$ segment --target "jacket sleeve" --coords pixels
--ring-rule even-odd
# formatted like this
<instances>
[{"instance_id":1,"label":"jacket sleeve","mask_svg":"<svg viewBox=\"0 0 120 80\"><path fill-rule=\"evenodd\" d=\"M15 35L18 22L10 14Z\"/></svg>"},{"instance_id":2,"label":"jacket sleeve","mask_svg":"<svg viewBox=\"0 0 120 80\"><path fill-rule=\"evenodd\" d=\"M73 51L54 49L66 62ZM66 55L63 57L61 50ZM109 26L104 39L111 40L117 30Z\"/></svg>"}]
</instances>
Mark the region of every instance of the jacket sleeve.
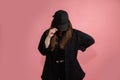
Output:
<instances>
[{"instance_id":1,"label":"jacket sleeve","mask_svg":"<svg viewBox=\"0 0 120 80\"><path fill-rule=\"evenodd\" d=\"M45 55L49 54L50 49L50 45L47 49L45 46L45 40L47 36L47 31L49 30L46 30L43 34L40 40L38 47L39 52L43 55Z\"/></svg>"},{"instance_id":2,"label":"jacket sleeve","mask_svg":"<svg viewBox=\"0 0 120 80\"><path fill-rule=\"evenodd\" d=\"M82 51L83 52L90 46L95 43L95 41L92 36L89 35L81 31L77 31L77 36L78 34L77 38L78 36L78 49Z\"/></svg>"}]
</instances>

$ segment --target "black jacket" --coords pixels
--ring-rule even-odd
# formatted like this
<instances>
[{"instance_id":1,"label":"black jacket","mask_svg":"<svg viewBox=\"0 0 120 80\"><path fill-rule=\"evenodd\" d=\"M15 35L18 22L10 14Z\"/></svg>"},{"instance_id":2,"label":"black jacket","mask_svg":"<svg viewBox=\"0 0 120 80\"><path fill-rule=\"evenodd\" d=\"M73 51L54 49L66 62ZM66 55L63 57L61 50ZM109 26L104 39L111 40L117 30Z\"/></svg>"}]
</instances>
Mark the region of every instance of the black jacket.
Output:
<instances>
[{"instance_id":1,"label":"black jacket","mask_svg":"<svg viewBox=\"0 0 120 80\"><path fill-rule=\"evenodd\" d=\"M66 79L64 80L81 80L85 77L85 73L82 69L77 59L77 54L78 50L81 50L83 52L90 46L94 43L95 43L95 40L89 35L79 30L73 29L72 36L73 37L69 40L68 41L65 48L65 73ZM38 48L38 50L39 50L41 54L46 56L46 58L43 70L42 77L41 75L42 80L53 80L52 71L52 67L53 69L52 64L53 66L52 59L52 54L53 56L52 52L51 52L49 47L47 48L45 48L45 44L44 42L46 38L47 34L46 36L47 31L47 29L43 34L40 41Z\"/></svg>"}]
</instances>

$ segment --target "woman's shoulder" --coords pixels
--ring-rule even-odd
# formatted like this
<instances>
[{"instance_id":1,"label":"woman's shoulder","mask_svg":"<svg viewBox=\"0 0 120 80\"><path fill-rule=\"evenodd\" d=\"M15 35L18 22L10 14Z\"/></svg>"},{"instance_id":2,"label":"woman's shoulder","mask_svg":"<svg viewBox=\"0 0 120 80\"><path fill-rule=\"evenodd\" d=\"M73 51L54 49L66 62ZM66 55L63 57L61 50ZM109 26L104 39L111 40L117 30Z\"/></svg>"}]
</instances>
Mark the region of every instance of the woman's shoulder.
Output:
<instances>
[{"instance_id":1,"label":"woman's shoulder","mask_svg":"<svg viewBox=\"0 0 120 80\"><path fill-rule=\"evenodd\" d=\"M47 29L43 31L43 34L44 36L48 34L49 30L50 29Z\"/></svg>"},{"instance_id":2,"label":"woman's shoulder","mask_svg":"<svg viewBox=\"0 0 120 80\"><path fill-rule=\"evenodd\" d=\"M78 29L73 29L73 34L76 34L78 36L82 36L80 37L85 36L91 36L85 32L82 31Z\"/></svg>"},{"instance_id":3,"label":"woman's shoulder","mask_svg":"<svg viewBox=\"0 0 120 80\"><path fill-rule=\"evenodd\" d=\"M45 32L43 33L47 33L49 30L50 29L47 29L43 31Z\"/></svg>"},{"instance_id":4,"label":"woman's shoulder","mask_svg":"<svg viewBox=\"0 0 120 80\"><path fill-rule=\"evenodd\" d=\"M73 29L73 34L84 34L84 32L80 30L76 29Z\"/></svg>"}]
</instances>

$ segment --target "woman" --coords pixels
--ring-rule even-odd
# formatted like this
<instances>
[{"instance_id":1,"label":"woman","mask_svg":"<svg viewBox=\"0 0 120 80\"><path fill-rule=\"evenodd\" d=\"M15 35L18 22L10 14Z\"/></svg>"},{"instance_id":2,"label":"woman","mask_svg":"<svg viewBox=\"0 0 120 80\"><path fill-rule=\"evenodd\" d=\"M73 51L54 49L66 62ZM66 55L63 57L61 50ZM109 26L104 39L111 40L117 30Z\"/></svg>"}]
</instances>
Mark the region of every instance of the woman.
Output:
<instances>
[{"instance_id":1,"label":"woman","mask_svg":"<svg viewBox=\"0 0 120 80\"><path fill-rule=\"evenodd\" d=\"M84 76L85 78L85 73L82 69L77 59L77 54L78 50L81 50L83 52L90 46L95 42L93 38L89 35L79 30L73 29L67 12L63 10L57 10L53 16L53 19L50 28L44 32L42 36L39 44L38 49L39 50L41 54L46 56L46 58L43 70L42 77L41 75L42 80L83 80Z\"/></svg>"}]
</instances>

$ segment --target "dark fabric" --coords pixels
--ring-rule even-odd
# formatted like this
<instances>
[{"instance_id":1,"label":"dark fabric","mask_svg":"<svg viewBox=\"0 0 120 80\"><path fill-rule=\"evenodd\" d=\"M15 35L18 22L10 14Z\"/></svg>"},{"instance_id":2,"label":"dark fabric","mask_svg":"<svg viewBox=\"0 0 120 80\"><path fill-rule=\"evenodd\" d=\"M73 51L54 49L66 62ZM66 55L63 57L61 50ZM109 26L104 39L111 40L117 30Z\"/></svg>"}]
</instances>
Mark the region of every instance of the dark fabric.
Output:
<instances>
[{"instance_id":1,"label":"dark fabric","mask_svg":"<svg viewBox=\"0 0 120 80\"><path fill-rule=\"evenodd\" d=\"M64 53L65 57L65 80L81 80L85 77L85 73L82 69L77 59L77 54L78 50L81 50L83 52L90 46L94 43L95 43L95 40L89 35L81 31L74 29L73 30L72 37L67 43L65 49L65 55ZM47 31L45 31L42 36L38 47L39 50L42 55L46 56L46 58L44 66L43 72L41 76L42 80L54 80L54 73L53 75L54 65L53 52L50 51L50 47L46 48L45 49L45 44L44 42L47 35L46 34Z\"/></svg>"},{"instance_id":2,"label":"dark fabric","mask_svg":"<svg viewBox=\"0 0 120 80\"><path fill-rule=\"evenodd\" d=\"M53 80L60 80L58 79L62 80L65 80L65 66L64 62L59 62L61 63L54 63L53 78Z\"/></svg>"}]
</instances>

